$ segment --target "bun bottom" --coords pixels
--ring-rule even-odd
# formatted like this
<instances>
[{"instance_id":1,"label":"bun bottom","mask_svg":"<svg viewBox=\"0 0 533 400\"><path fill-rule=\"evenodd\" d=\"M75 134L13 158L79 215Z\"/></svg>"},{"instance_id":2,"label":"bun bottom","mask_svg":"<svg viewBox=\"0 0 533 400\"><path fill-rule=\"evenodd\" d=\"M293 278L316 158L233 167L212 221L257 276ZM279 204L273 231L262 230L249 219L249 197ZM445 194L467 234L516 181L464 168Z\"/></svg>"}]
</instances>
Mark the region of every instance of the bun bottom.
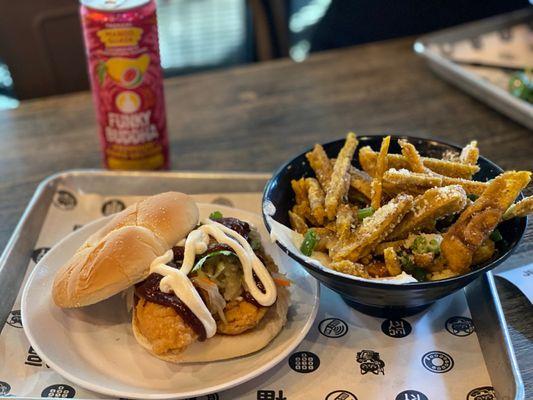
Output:
<instances>
[{"instance_id":1,"label":"bun bottom","mask_svg":"<svg viewBox=\"0 0 533 400\"><path fill-rule=\"evenodd\" d=\"M287 314L290 302L288 290L284 287L278 287L278 297L274 305L272 305L256 327L241 334L232 336L217 334L211 338L203 342L196 342L192 344L183 351L179 352L168 352L164 354L154 354L150 341L138 330L135 308L133 308L132 327L134 335L139 344L156 357L169 362L179 363L207 362L230 359L250 354L260 350L266 346L274 339L284 326L287 320Z\"/></svg>"}]
</instances>

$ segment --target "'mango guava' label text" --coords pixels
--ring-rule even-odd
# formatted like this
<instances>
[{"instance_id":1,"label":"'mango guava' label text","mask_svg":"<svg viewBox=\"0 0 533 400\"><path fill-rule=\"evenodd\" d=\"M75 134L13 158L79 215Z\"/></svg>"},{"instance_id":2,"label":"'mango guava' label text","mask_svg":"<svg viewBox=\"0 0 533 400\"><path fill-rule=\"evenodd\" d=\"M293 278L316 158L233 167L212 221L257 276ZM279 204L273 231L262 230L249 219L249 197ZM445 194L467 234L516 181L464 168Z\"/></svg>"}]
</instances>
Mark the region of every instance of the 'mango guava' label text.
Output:
<instances>
[{"instance_id":1,"label":"'mango guava' label text","mask_svg":"<svg viewBox=\"0 0 533 400\"><path fill-rule=\"evenodd\" d=\"M158 48L157 29L154 1L150 1L145 5L134 9L113 12L94 10L82 6L81 10L91 83L100 129L100 134L105 163L109 169L161 169L168 168L168 144L160 59Z\"/></svg>"}]
</instances>

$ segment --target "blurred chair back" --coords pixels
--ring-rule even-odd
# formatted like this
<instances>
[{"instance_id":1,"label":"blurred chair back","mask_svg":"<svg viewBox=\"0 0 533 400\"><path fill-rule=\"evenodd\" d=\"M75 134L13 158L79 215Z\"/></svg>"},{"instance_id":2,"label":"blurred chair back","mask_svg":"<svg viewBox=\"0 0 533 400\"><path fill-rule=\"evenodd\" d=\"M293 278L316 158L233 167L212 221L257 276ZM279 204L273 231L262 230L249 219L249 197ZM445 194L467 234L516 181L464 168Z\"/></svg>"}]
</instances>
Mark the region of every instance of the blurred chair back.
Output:
<instances>
[{"instance_id":1,"label":"blurred chair back","mask_svg":"<svg viewBox=\"0 0 533 400\"><path fill-rule=\"evenodd\" d=\"M0 0L0 58L7 64L13 78L15 95L19 100L84 90L89 88L79 12L79 0ZM245 34L251 44L251 56L239 58L240 62L263 61L288 55L287 1L283 0L240 0L247 11L243 14L247 21ZM196 43L187 34L179 39L184 42L173 46L172 41L176 39L170 32L176 28L171 26L160 26L161 43L166 42L170 47L174 47L180 58L179 67L171 65L166 66L165 76L187 73L209 68L220 67L220 65L194 65L195 54L202 49L194 48L184 52L192 44ZM194 0L158 0L159 12L159 23L168 24L176 23L176 16L187 6L198 6L209 7L220 6L217 0L212 0L195 5ZM198 30L198 24L212 24L212 16L206 15L204 19L196 19L181 22L195 25L190 27L191 35ZM189 62L192 66L187 68Z\"/></svg>"},{"instance_id":2,"label":"blurred chair back","mask_svg":"<svg viewBox=\"0 0 533 400\"><path fill-rule=\"evenodd\" d=\"M20 99L45 96L83 90L89 88L79 16L79 2L75 0L48 0L44 1L26 0L13 1L9 0L0 0L0 56L7 64L13 77L15 94Z\"/></svg>"}]
</instances>

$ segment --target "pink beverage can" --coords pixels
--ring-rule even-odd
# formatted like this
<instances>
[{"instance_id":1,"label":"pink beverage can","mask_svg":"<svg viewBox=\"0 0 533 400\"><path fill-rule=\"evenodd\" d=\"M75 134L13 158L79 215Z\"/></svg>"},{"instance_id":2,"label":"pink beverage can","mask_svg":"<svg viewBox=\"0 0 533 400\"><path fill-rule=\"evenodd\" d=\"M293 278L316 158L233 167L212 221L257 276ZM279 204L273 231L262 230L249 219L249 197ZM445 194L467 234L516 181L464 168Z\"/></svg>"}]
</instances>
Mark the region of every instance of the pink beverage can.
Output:
<instances>
[{"instance_id":1,"label":"pink beverage can","mask_svg":"<svg viewBox=\"0 0 533 400\"><path fill-rule=\"evenodd\" d=\"M81 16L93 97L96 109L103 156L106 167L112 169L132 170L145 169L169 169L168 142L163 87L163 80L159 53L156 9L155 0L81 0Z\"/></svg>"}]
</instances>

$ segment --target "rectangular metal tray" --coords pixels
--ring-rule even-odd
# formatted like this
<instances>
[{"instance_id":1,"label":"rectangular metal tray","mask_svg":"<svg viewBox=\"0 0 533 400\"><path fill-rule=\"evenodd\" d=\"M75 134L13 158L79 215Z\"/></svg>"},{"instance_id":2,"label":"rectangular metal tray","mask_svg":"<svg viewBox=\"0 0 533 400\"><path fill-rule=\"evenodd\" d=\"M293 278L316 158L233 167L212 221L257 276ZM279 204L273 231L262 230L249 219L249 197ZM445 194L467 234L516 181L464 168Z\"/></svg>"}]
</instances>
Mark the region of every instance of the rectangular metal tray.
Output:
<instances>
[{"instance_id":1,"label":"rectangular metal tray","mask_svg":"<svg viewBox=\"0 0 533 400\"><path fill-rule=\"evenodd\" d=\"M26 271L27 263L39 234L49 206L58 186L67 185L81 192L108 195L148 195L171 190L183 191L191 194L212 193L253 193L262 192L264 185L269 178L269 174L247 173L190 172L115 172L96 170L73 170L54 175L44 180L38 187L0 258L0 333L4 325L18 293ZM485 361L493 384L500 399L524 400L524 388L514 354L492 274L488 273L465 288L465 292Z\"/></svg>"},{"instance_id":2,"label":"rectangular metal tray","mask_svg":"<svg viewBox=\"0 0 533 400\"><path fill-rule=\"evenodd\" d=\"M481 101L529 128L533 130L533 105L528 103L513 96L505 90L483 79L479 76L463 68L458 64L429 49L430 44L452 43L465 39L470 39L478 37L485 33L503 30L517 24L529 21L533 18L533 10L530 8L446 29L422 36L415 42L414 47L415 52L427 60L430 67L435 73L451 83L456 85Z\"/></svg>"}]
</instances>

